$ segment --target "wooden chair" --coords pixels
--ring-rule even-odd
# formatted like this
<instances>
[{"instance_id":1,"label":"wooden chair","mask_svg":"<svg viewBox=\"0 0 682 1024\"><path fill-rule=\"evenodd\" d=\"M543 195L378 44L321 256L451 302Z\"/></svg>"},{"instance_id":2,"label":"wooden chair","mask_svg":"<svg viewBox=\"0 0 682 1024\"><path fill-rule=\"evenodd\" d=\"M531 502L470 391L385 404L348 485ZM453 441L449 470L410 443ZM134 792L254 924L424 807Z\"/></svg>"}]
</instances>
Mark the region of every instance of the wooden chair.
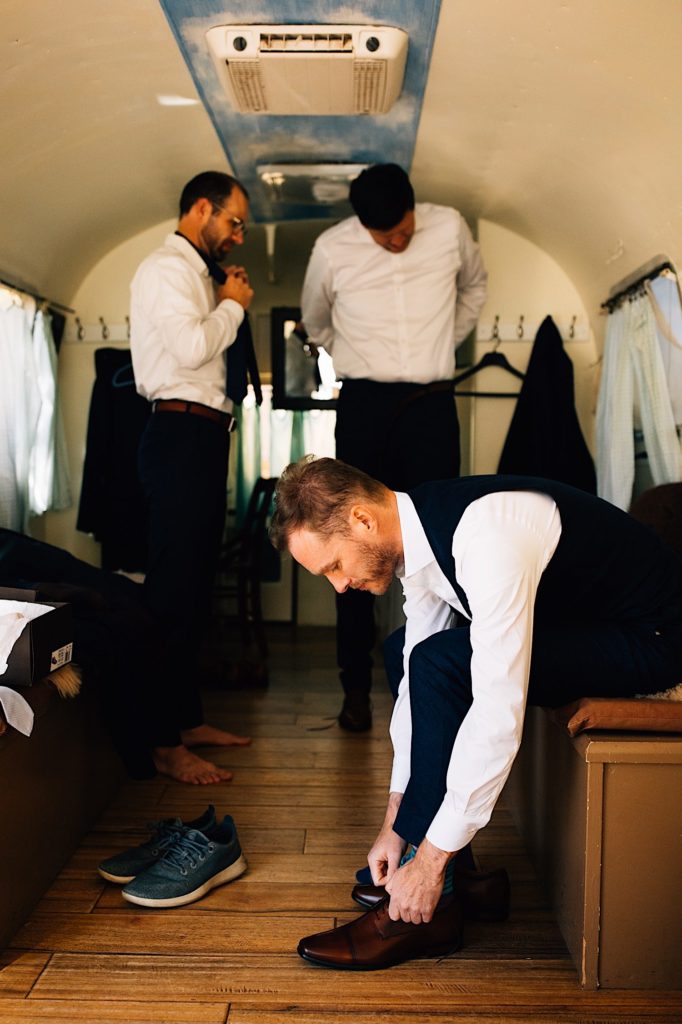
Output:
<instances>
[{"instance_id":1,"label":"wooden chair","mask_svg":"<svg viewBox=\"0 0 682 1024\"><path fill-rule=\"evenodd\" d=\"M251 493L244 522L238 533L224 542L220 558L215 593L219 599L233 597L237 599L237 612L242 646L247 650L254 641L259 654L265 660L268 648L262 613L261 596L261 579L264 547L267 543L267 522L277 481L277 478L258 478Z\"/></svg>"}]
</instances>

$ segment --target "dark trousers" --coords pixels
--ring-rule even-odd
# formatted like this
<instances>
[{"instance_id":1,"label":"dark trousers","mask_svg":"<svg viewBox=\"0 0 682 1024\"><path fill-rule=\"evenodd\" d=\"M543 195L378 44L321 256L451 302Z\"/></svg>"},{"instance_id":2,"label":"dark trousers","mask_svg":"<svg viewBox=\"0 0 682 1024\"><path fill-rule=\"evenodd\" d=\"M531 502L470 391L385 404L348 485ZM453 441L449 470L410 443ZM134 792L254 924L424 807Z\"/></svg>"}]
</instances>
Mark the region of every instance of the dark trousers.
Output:
<instances>
[{"instance_id":1,"label":"dark trousers","mask_svg":"<svg viewBox=\"0 0 682 1024\"><path fill-rule=\"evenodd\" d=\"M409 383L382 383L366 380L345 380L340 393L336 424L336 454L339 459L362 470L394 490L408 490L426 481L456 477L460 472L459 427L452 388L424 393L424 385ZM366 592L350 590L336 597L337 615L337 658L344 692L369 692L371 687L372 651L375 642L374 597Z\"/></svg>"},{"instance_id":2,"label":"dark trousers","mask_svg":"<svg viewBox=\"0 0 682 1024\"><path fill-rule=\"evenodd\" d=\"M197 677L197 659L204 628L210 616L215 573L225 521L227 476L230 435L221 423L189 413L159 412L151 416L141 440L139 452L139 472L147 503L149 519L149 550L145 589L147 605L154 617L165 643L170 667L166 699L179 728L188 729L203 723L204 718Z\"/></svg>"},{"instance_id":3,"label":"dark trousers","mask_svg":"<svg viewBox=\"0 0 682 1024\"><path fill-rule=\"evenodd\" d=\"M584 696L599 697L628 697L660 691L678 683L682 651L682 625L661 635L650 625L577 622L549 628L536 623L532 651L528 704L557 707ZM473 701L470 665L472 656L468 625L434 634L415 647L410 655L409 678L412 730L411 753L411 775L394 824L395 831L408 842L418 846L425 835L445 796L448 765L458 730ZM405 632L403 627L386 639L385 661L391 687L396 694L403 670L402 652Z\"/></svg>"}]
</instances>

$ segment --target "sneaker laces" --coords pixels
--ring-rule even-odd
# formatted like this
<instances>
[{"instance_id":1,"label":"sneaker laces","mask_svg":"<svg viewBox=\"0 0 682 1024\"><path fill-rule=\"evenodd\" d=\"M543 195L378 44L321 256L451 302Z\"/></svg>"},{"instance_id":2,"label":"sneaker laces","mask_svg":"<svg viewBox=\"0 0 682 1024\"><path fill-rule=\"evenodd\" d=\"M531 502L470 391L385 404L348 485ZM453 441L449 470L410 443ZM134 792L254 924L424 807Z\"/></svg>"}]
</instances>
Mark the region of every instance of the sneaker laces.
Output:
<instances>
[{"instance_id":1,"label":"sneaker laces","mask_svg":"<svg viewBox=\"0 0 682 1024\"><path fill-rule=\"evenodd\" d=\"M195 830L184 833L176 833L162 858L164 864L178 869L182 875L187 874L187 861L191 870L197 866L197 861L203 861L207 852L212 851L214 844L208 840L203 834Z\"/></svg>"},{"instance_id":2,"label":"sneaker laces","mask_svg":"<svg viewBox=\"0 0 682 1024\"><path fill-rule=\"evenodd\" d=\"M181 835L184 827L180 819L169 820L168 819L158 821L148 822L147 827L152 834L148 842L154 845L152 852L157 853L161 853L174 843L179 835Z\"/></svg>"}]
</instances>

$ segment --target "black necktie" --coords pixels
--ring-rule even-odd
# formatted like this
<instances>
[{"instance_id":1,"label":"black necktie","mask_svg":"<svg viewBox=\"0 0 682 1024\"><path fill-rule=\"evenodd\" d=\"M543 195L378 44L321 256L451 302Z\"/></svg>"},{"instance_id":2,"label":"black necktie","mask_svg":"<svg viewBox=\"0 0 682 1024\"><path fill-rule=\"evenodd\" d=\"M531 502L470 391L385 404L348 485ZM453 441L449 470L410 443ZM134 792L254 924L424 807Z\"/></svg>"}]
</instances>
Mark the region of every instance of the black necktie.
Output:
<instances>
[{"instance_id":1,"label":"black necktie","mask_svg":"<svg viewBox=\"0 0 682 1024\"><path fill-rule=\"evenodd\" d=\"M241 404L248 391L248 377L251 381L257 404L261 406L263 399L262 390L248 314L245 310L243 320L238 329L236 337L226 354L226 396L236 404ZM205 263L212 279L222 286L227 279L227 273L215 260L196 246L180 232L174 232L189 242Z\"/></svg>"}]
</instances>

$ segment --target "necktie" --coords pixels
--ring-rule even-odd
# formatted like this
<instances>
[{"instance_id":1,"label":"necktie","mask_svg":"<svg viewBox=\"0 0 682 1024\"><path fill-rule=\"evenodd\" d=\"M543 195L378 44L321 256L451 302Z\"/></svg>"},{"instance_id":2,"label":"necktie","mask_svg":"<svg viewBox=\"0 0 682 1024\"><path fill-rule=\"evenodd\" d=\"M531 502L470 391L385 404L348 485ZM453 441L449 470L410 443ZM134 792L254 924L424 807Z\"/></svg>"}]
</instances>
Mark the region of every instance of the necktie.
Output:
<instances>
[{"instance_id":1,"label":"necktie","mask_svg":"<svg viewBox=\"0 0 682 1024\"><path fill-rule=\"evenodd\" d=\"M263 399L262 390L248 314L245 310L243 321L238 329L236 337L226 354L226 396L236 404L241 404L248 391L248 377L251 381L257 404L261 406ZM196 246L180 232L174 232L189 242L204 261L213 280L222 285L228 279L225 270L207 254Z\"/></svg>"}]
</instances>

